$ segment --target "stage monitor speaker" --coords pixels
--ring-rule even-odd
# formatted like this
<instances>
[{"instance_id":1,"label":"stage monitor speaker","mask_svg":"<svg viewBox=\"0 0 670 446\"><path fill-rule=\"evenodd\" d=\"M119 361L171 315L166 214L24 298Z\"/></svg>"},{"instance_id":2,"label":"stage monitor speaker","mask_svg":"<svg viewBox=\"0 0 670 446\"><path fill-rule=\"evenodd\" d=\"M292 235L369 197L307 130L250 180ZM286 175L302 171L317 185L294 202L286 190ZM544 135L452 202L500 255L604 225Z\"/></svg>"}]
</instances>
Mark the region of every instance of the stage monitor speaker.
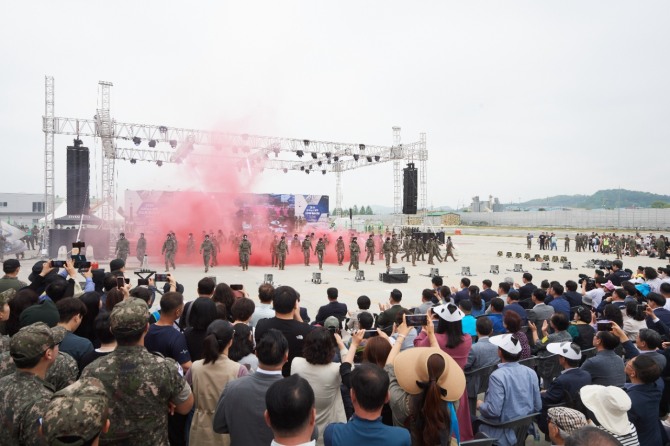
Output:
<instances>
[{"instance_id":1,"label":"stage monitor speaker","mask_svg":"<svg viewBox=\"0 0 670 446\"><path fill-rule=\"evenodd\" d=\"M321 273L317 272L313 272L312 275L312 283L319 284L321 284L322 280L321 277Z\"/></svg>"},{"instance_id":2,"label":"stage monitor speaker","mask_svg":"<svg viewBox=\"0 0 670 446\"><path fill-rule=\"evenodd\" d=\"M263 284L268 284L273 285L273 274L264 274Z\"/></svg>"},{"instance_id":3,"label":"stage monitor speaker","mask_svg":"<svg viewBox=\"0 0 670 446\"><path fill-rule=\"evenodd\" d=\"M540 269L544 271L551 271L552 269L549 262L543 262Z\"/></svg>"},{"instance_id":4,"label":"stage monitor speaker","mask_svg":"<svg viewBox=\"0 0 670 446\"><path fill-rule=\"evenodd\" d=\"M387 272L391 274L404 274L405 272L405 267L390 267Z\"/></svg>"},{"instance_id":5,"label":"stage monitor speaker","mask_svg":"<svg viewBox=\"0 0 670 446\"><path fill-rule=\"evenodd\" d=\"M418 176L418 172L413 163L408 163L407 167L403 169L403 206L402 210L403 214L417 214L418 187L417 182Z\"/></svg>"},{"instance_id":6,"label":"stage monitor speaker","mask_svg":"<svg viewBox=\"0 0 670 446\"><path fill-rule=\"evenodd\" d=\"M357 270L356 273L354 280L358 282L359 281L365 281L365 277L364 272L363 270Z\"/></svg>"},{"instance_id":7,"label":"stage monitor speaker","mask_svg":"<svg viewBox=\"0 0 670 446\"><path fill-rule=\"evenodd\" d=\"M396 274L382 273L381 278L384 283L407 283L408 281L409 276L406 274Z\"/></svg>"},{"instance_id":8,"label":"stage monitor speaker","mask_svg":"<svg viewBox=\"0 0 670 446\"><path fill-rule=\"evenodd\" d=\"M524 272L522 264L514 264L514 272Z\"/></svg>"},{"instance_id":9,"label":"stage monitor speaker","mask_svg":"<svg viewBox=\"0 0 670 446\"><path fill-rule=\"evenodd\" d=\"M68 215L88 215L90 206L89 203L89 182L90 178L89 163L89 148L80 146L67 146L67 163L66 168L67 190L66 194Z\"/></svg>"},{"instance_id":10,"label":"stage monitor speaker","mask_svg":"<svg viewBox=\"0 0 670 446\"><path fill-rule=\"evenodd\" d=\"M462 267L461 268L461 275L464 276L471 276L471 270L469 266L464 266Z\"/></svg>"},{"instance_id":11,"label":"stage monitor speaker","mask_svg":"<svg viewBox=\"0 0 670 446\"><path fill-rule=\"evenodd\" d=\"M491 265L490 269L490 273L493 274L499 274L499 265Z\"/></svg>"},{"instance_id":12,"label":"stage monitor speaker","mask_svg":"<svg viewBox=\"0 0 670 446\"><path fill-rule=\"evenodd\" d=\"M440 277L439 270L439 268L430 268L429 278L430 277Z\"/></svg>"}]
</instances>

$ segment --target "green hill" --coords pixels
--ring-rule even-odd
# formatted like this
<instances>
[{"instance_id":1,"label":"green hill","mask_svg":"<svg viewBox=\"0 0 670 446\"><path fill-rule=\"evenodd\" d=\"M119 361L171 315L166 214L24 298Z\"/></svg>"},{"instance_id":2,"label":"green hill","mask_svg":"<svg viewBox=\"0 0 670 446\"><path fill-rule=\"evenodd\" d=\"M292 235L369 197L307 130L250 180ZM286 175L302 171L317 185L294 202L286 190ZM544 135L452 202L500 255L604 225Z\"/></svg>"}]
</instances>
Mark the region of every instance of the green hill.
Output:
<instances>
[{"instance_id":1,"label":"green hill","mask_svg":"<svg viewBox=\"0 0 670 446\"><path fill-rule=\"evenodd\" d=\"M527 208L542 207L546 208L561 207L566 207L592 209L605 208L626 208L635 207L639 208L662 207L670 207L670 196L623 189L608 189L606 190L600 190L591 195L561 195L539 199L531 200L523 203L511 205L516 207Z\"/></svg>"}]
</instances>

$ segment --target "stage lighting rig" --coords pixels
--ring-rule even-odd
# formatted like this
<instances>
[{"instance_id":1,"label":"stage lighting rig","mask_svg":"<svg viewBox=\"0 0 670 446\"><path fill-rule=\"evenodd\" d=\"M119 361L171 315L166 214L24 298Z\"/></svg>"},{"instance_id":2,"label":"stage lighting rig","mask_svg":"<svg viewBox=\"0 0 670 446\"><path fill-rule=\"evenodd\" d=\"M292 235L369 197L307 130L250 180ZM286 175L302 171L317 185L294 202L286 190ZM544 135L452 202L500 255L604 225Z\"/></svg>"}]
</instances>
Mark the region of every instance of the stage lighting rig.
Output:
<instances>
[{"instance_id":1,"label":"stage lighting rig","mask_svg":"<svg viewBox=\"0 0 670 446\"><path fill-rule=\"evenodd\" d=\"M165 126L160 126L159 128L159 132L162 134L166 134L168 130L169 129Z\"/></svg>"},{"instance_id":2,"label":"stage lighting rig","mask_svg":"<svg viewBox=\"0 0 670 446\"><path fill-rule=\"evenodd\" d=\"M140 138L136 136L132 138L132 140L135 146L139 146L141 143L141 138Z\"/></svg>"},{"instance_id":3,"label":"stage lighting rig","mask_svg":"<svg viewBox=\"0 0 670 446\"><path fill-rule=\"evenodd\" d=\"M362 151L364 151L366 147L364 144L359 144L359 149Z\"/></svg>"},{"instance_id":4,"label":"stage lighting rig","mask_svg":"<svg viewBox=\"0 0 670 446\"><path fill-rule=\"evenodd\" d=\"M161 160L157 160L159 161L156 161L156 165L159 167L160 167L164 164L163 163Z\"/></svg>"},{"instance_id":5,"label":"stage lighting rig","mask_svg":"<svg viewBox=\"0 0 670 446\"><path fill-rule=\"evenodd\" d=\"M305 170L305 167L304 166L300 166L300 170L303 171Z\"/></svg>"},{"instance_id":6,"label":"stage lighting rig","mask_svg":"<svg viewBox=\"0 0 670 446\"><path fill-rule=\"evenodd\" d=\"M372 162L372 158L371 156L367 156L366 158L367 162L371 163Z\"/></svg>"},{"instance_id":7,"label":"stage lighting rig","mask_svg":"<svg viewBox=\"0 0 670 446\"><path fill-rule=\"evenodd\" d=\"M150 148L155 148L157 143L156 144L156 140L152 140L154 139L150 140L148 144Z\"/></svg>"},{"instance_id":8,"label":"stage lighting rig","mask_svg":"<svg viewBox=\"0 0 670 446\"><path fill-rule=\"evenodd\" d=\"M353 157L355 161L358 161L359 160L359 156L358 154L354 154Z\"/></svg>"},{"instance_id":9,"label":"stage lighting rig","mask_svg":"<svg viewBox=\"0 0 670 446\"><path fill-rule=\"evenodd\" d=\"M375 161L378 162L379 162L381 157L379 155L375 155L374 158Z\"/></svg>"},{"instance_id":10,"label":"stage lighting rig","mask_svg":"<svg viewBox=\"0 0 670 446\"><path fill-rule=\"evenodd\" d=\"M337 162L338 160L339 162L339 156L334 156L333 159L333 161Z\"/></svg>"},{"instance_id":11,"label":"stage lighting rig","mask_svg":"<svg viewBox=\"0 0 670 446\"><path fill-rule=\"evenodd\" d=\"M326 170L322 170L322 174L325 175L326 175L327 171Z\"/></svg>"},{"instance_id":12,"label":"stage lighting rig","mask_svg":"<svg viewBox=\"0 0 670 446\"><path fill-rule=\"evenodd\" d=\"M322 162L320 159L317 163L318 166L322 166Z\"/></svg>"},{"instance_id":13,"label":"stage lighting rig","mask_svg":"<svg viewBox=\"0 0 670 446\"><path fill-rule=\"evenodd\" d=\"M82 140L81 140L78 138L77 138L73 140L74 147L77 148L82 146L83 144Z\"/></svg>"},{"instance_id":14,"label":"stage lighting rig","mask_svg":"<svg viewBox=\"0 0 670 446\"><path fill-rule=\"evenodd\" d=\"M304 171L307 173L305 174L309 174L310 172L310 170L308 169Z\"/></svg>"},{"instance_id":15,"label":"stage lighting rig","mask_svg":"<svg viewBox=\"0 0 670 446\"><path fill-rule=\"evenodd\" d=\"M133 158L133 159L130 160L131 165L132 164L136 164L137 160Z\"/></svg>"},{"instance_id":16,"label":"stage lighting rig","mask_svg":"<svg viewBox=\"0 0 670 446\"><path fill-rule=\"evenodd\" d=\"M177 141L175 140L170 140L169 143L172 149L175 149L177 146Z\"/></svg>"},{"instance_id":17,"label":"stage lighting rig","mask_svg":"<svg viewBox=\"0 0 670 446\"><path fill-rule=\"evenodd\" d=\"M326 152L325 154L328 159L330 159L332 155L331 152Z\"/></svg>"},{"instance_id":18,"label":"stage lighting rig","mask_svg":"<svg viewBox=\"0 0 670 446\"><path fill-rule=\"evenodd\" d=\"M309 147L310 143L310 140L305 140L307 139L303 140L304 145L305 147Z\"/></svg>"},{"instance_id":19,"label":"stage lighting rig","mask_svg":"<svg viewBox=\"0 0 670 446\"><path fill-rule=\"evenodd\" d=\"M297 156L301 158L302 157L304 156L304 152L301 150L297 150L296 153Z\"/></svg>"},{"instance_id":20,"label":"stage lighting rig","mask_svg":"<svg viewBox=\"0 0 670 446\"><path fill-rule=\"evenodd\" d=\"M316 152L312 152L311 155L313 159L317 159L318 158L318 154Z\"/></svg>"}]
</instances>

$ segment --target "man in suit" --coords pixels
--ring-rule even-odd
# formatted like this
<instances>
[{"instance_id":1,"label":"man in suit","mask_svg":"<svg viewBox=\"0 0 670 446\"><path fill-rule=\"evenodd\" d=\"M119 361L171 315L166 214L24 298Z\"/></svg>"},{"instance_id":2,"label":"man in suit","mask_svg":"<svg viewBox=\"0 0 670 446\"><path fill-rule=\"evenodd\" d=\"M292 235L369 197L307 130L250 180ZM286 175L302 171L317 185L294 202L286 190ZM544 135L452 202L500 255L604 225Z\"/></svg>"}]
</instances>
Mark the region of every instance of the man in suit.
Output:
<instances>
[{"instance_id":1,"label":"man in suit","mask_svg":"<svg viewBox=\"0 0 670 446\"><path fill-rule=\"evenodd\" d=\"M478 338L477 342L472 345L464 369L465 373L475 370L493 365L499 363L498 348L490 342L489 337L492 333L493 329L492 321L487 317L481 317L476 320L476 331ZM476 399L481 387L481 377L477 376L472 376L467 379L466 386L470 403L471 418L475 416ZM484 378L488 380L488 376Z\"/></svg>"},{"instance_id":2,"label":"man in suit","mask_svg":"<svg viewBox=\"0 0 670 446\"><path fill-rule=\"evenodd\" d=\"M482 298L486 303L490 302L492 298L498 297L498 295L495 291L491 289L492 285L492 284L491 280L487 279L486 279L482 281L482 290L480 294Z\"/></svg>"},{"instance_id":3,"label":"man in suit","mask_svg":"<svg viewBox=\"0 0 670 446\"><path fill-rule=\"evenodd\" d=\"M531 309L527 311L528 321L534 323L537 327L541 327L544 321L549 319L554 313L554 308L544 303L546 296L545 290L540 289L535 289L531 298L534 305ZM542 339L547 333L538 333Z\"/></svg>"},{"instance_id":4,"label":"man in suit","mask_svg":"<svg viewBox=\"0 0 670 446\"><path fill-rule=\"evenodd\" d=\"M574 280L569 280L565 282L565 291L563 295L569 303L571 308L576 307L582 305L582 294L577 291L578 285Z\"/></svg>"},{"instance_id":5,"label":"man in suit","mask_svg":"<svg viewBox=\"0 0 670 446\"><path fill-rule=\"evenodd\" d=\"M504 309L503 316L509 311L513 311L517 313L521 317L523 326L527 324L528 316L526 311L519 303L520 296L517 290L513 290L508 293L507 298L507 304Z\"/></svg>"},{"instance_id":6,"label":"man in suit","mask_svg":"<svg viewBox=\"0 0 670 446\"><path fill-rule=\"evenodd\" d=\"M656 318L660 319L665 325L670 326L670 312L664 308L666 301L665 297L659 294L654 292L650 292L647 296L649 309L650 307ZM653 322L651 318L647 317L646 321L648 328L654 328Z\"/></svg>"},{"instance_id":7,"label":"man in suit","mask_svg":"<svg viewBox=\"0 0 670 446\"><path fill-rule=\"evenodd\" d=\"M613 332L607 331L598 331L594 337L593 344L597 351L596 356L589 358L581 365L581 369L591 374L592 384L607 386L623 387L625 383L625 374L623 361L620 356L613 350L620 345L620 339Z\"/></svg>"},{"instance_id":8,"label":"man in suit","mask_svg":"<svg viewBox=\"0 0 670 446\"><path fill-rule=\"evenodd\" d=\"M560 403L565 403L569 405L574 402L573 398L577 395L579 391L583 386L591 384L591 375L587 372L579 368L582 356L579 346L573 343L567 342L549 343L546 348L549 353L559 355L559 364L563 370L559 376L552 382L546 390L541 392L542 404L542 411L538 421L538 425L543 432L547 434L547 414L548 406Z\"/></svg>"},{"instance_id":9,"label":"man in suit","mask_svg":"<svg viewBox=\"0 0 670 446\"><path fill-rule=\"evenodd\" d=\"M629 360L625 367L626 375L630 378L630 383L626 384L624 388L631 400L631 408L628 412L628 419L634 424L638 434L638 438L641 445L647 445L662 444L661 425L658 417L658 413L663 387L663 383L659 378L661 374L661 370L653 359L647 355L641 355Z\"/></svg>"},{"instance_id":10,"label":"man in suit","mask_svg":"<svg viewBox=\"0 0 670 446\"><path fill-rule=\"evenodd\" d=\"M564 287L558 282L555 281L551 282L548 294L553 298L548 304L553 307L555 312L561 312L565 314L568 319L570 319L570 304L564 296L563 297Z\"/></svg>"},{"instance_id":11,"label":"man in suit","mask_svg":"<svg viewBox=\"0 0 670 446\"><path fill-rule=\"evenodd\" d=\"M315 320L318 324L322 324L329 316L333 316L337 317L341 324L347 314L347 305L343 303L338 302L338 289L333 287L327 288L327 295L329 302L328 304L320 307L316 316Z\"/></svg>"},{"instance_id":12,"label":"man in suit","mask_svg":"<svg viewBox=\"0 0 670 446\"><path fill-rule=\"evenodd\" d=\"M390 294L388 304L379 303L379 307L381 312L377 318L376 327L380 329L390 336L392 332L394 322L399 311L404 310L400 303L402 299L402 295L401 290L393 289Z\"/></svg>"},{"instance_id":13,"label":"man in suit","mask_svg":"<svg viewBox=\"0 0 670 446\"><path fill-rule=\"evenodd\" d=\"M456 305L460 302L460 300L466 299L470 299L469 289L470 283L470 279L464 276L460 281L460 290L457 291L455 287L451 287L451 291L455 294L452 296Z\"/></svg>"},{"instance_id":14,"label":"man in suit","mask_svg":"<svg viewBox=\"0 0 670 446\"><path fill-rule=\"evenodd\" d=\"M518 284L515 284L515 288L517 288L520 296L520 300L523 301L527 299L531 299L533 291L537 289L537 286L532 283L533 277L531 273L527 272L523 274L522 279L524 285L519 287Z\"/></svg>"},{"instance_id":15,"label":"man in suit","mask_svg":"<svg viewBox=\"0 0 670 446\"><path fill-rule=\"evenodd\" d=\"M286 339L279 330L271 329L266 331L256 346L256 352L259 364L256 372L252 374L229 382L221 394L213 419L213 431L221 434L230 433L230 446L259 445L269 445L273 440L273 432L265 421L264 415L266 408L266 392L271 385L282 379L281 369L288 359L289 345Z\"/></svg>"}]
</instances>

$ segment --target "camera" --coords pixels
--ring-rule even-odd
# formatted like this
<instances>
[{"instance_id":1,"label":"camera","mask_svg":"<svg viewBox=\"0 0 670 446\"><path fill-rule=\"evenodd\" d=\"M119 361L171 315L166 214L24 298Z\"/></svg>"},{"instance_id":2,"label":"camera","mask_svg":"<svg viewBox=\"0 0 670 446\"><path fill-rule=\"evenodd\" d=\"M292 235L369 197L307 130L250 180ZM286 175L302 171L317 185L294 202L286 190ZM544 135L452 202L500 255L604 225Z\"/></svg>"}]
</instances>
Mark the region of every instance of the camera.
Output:
<instances>
[{"instance_id":1,"label":"camera","mask_svg":"<svg viewBox=\"0 0 670 446\"><path fill-rule=\"evenodd\" d=\"M579 278L578 282L580 286L586 281L586 291L590 291L594 289L595 289L596 285L595 284L595 279L586 275L587 274L579 274L580 280Z\"/></svg>"}]
</instances>

